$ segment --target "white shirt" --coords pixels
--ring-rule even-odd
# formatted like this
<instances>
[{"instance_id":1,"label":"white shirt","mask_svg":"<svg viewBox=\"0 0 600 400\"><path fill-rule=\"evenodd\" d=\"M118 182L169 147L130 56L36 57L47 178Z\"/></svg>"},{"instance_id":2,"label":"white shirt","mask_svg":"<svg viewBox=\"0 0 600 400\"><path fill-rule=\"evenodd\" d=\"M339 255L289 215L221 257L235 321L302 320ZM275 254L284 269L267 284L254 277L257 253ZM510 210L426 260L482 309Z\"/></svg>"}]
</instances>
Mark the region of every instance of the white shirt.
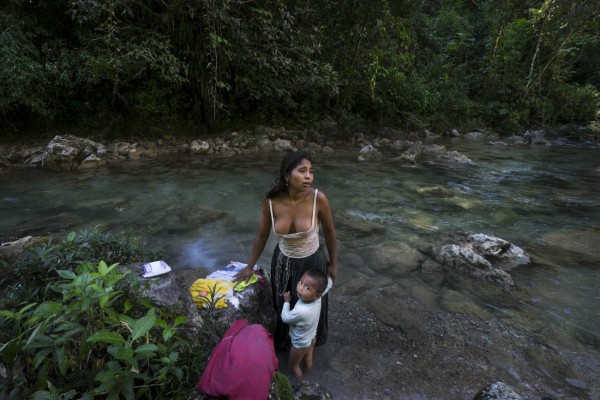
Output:
<instances>
[{"instance_id":1,"label":"white shirt","mask_svg":"<svg viewBox=\"0 0 600 400\"><path fill-rule=\"evenodd\" d=\"M332 287L332 279L328 277L328 284L326 289L320 298L310 303L305 303L299 299L292 310L290 310L290 302L285 302L283 306L281 317L284 323L290 324L289 333L293 347L299 349L309 347L314 336L315 338L321 310L321 299Z\"/></svg>"}]
</instances>

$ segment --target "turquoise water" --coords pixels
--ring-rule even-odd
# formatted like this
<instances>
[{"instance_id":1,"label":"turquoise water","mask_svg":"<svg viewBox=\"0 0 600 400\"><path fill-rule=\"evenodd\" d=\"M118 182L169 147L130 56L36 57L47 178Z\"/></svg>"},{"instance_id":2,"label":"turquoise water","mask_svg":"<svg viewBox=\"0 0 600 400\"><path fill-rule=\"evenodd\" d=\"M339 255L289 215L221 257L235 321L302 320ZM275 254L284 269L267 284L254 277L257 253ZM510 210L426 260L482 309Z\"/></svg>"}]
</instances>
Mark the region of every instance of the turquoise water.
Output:
<instances>
[{"instance_id":1,"label":"turquoise water","mask_svg":"<svg viewBox=\"0 0 600 400\"><path fill-rule=\"evenodd\" d=\"M369 235L338 225L340 252L349 251L363 259L365 268L370 268L367 246L384 242L403 242L415 247L443 244L459 232L483 233L505 239L523 248L532 257L532 266L519 268L511 273L519 290L519 310L510 310L512 325L530 332L538 332L551 345L574 351L596 352L600 350L600 198L600 150L550 147L492 147L479 142L459 140L445 143L451 149L460 151L476 163L471 166L422 165L412 168L385 161L357 162L358 147L337 148L335 153L315 154L315 186L328 195L335 216L344 213L375 228ZM182 156L127 163L96 170L64 173L35 170L0 170L0 239L4 242L28 235L64 235L70 231L97 226L111 231L129 230L163 252L165 260L174 268L203 268L210 272L231 260L245 261L249 255L258 223L261 201L266 189L278 173L281 154L257 154L222 158L203 156ZM275 240L271 237L259 262L268 266ZM505 304L482 304L500 314L506 312ZM351 275L361 271L345 269L341 262L340 273Z\"/></svg>"}]
</instances>

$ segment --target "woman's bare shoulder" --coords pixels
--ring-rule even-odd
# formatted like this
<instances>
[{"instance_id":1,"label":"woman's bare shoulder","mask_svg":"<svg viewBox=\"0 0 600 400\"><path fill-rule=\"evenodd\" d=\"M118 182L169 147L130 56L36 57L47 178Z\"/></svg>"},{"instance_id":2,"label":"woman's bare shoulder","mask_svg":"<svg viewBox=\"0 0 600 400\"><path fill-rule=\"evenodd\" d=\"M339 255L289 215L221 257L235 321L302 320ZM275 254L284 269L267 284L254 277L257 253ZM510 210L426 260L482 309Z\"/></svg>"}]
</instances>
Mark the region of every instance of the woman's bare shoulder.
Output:
<instances>
[{"instance_id":1,"label":"woman's bare shoulder","mask_svg":"<svg viewBox=\"0 0 600 400\"><path fill-rule=\"evenodd\" d=\"M324 192L319 189L317 193L317 202L320 203L328 203L328 198Z\"/></svg>"}]
</instances>

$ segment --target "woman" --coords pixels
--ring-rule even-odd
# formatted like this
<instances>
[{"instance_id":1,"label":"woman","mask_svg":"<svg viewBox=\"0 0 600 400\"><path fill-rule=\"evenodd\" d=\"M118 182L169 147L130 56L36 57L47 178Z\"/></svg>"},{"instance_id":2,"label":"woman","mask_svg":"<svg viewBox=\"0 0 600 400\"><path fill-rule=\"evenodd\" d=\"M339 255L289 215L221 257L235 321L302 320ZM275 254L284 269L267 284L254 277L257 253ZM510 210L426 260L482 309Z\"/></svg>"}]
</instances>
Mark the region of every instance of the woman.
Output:
<instances>
[{"instance_id":1,"label":"woman","mask_svg":"<svg viewBox=\"0 0 600 400\"><path fill-rule=\"evenodd\" d=\"M248 280L252 275L254 266L264 249L271 230L278 236L278 244L274 250L271 265L271 280L273 300L278 318L277 326L274 335L275 348L284 350L289 346L290 340L288 334L289 326L280 321L283 304L283 295L287 290L292 292L291 307L299 300L294 289L304 271L311 269L319 269L335 280L337 274L336 235L331 211L328 200L325 194L311 187L314 175L311 157L307 152L299 151L286 153L281 163L280 175L270 187L263 202L259 229L255 239L247 267L239 272L235 277L236 281ZM316 345L323 345L327 338L327 296L323 296L321 314L317 331ZM327 250L327 254L319 242L319 222L323 228Z\"/></svg>"}]
</instances>

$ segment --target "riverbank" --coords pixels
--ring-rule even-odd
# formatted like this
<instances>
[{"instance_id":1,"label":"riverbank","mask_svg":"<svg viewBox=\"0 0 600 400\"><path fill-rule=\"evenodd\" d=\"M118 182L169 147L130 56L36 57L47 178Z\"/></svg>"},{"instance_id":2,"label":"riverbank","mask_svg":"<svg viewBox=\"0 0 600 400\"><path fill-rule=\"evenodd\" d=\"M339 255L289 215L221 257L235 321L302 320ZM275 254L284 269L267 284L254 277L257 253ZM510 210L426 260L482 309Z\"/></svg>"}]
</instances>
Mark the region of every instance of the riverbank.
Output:
<instances>
[{"instance_id":1,"label":"riverbank","mask_svg":"<svg viewBox=\"0 0 600 400\"><path fill-rule=\"evenodd\" d=\"M533 400L550 399L597 399L600 394L600 387L588 387L582 380L594 382L600 371L588 369L582 365L568 364L550 348L539 342L533 335L508 327L501 318L480 319L466 313L437 311L410 294L399 295L390 302L401 309L405 318L414 322L408 332L381 322L371 311L364 307L362 300L376 294L364 294L361 299L351 296L340 295L334 292L331 299L329 344L315 350L315 368L306 375L306 379L319 382L329 389L336 399L358 400L377 399L415 399L430 400L473 399L479 390L495 382L501 381L511 386L521 398ZM560 378L547 374L539 365L554 362L565 374ZM403 293L401 288L394 286L385 289L390 292ZM337 285L344 286L343 275Z\"/></svg>"},{"instance_id":2,"label":"riverbank","mask_svg":"<svg viewBox=\"0 0 600 400\"><path fill-rule=\"evenodd\" d=\"M212 134L196 134L184 128L164 125L147 128L139 135L129 132L106 129L98 132L80 131L76 136L72 127L61 131L47 131L39 135L8 135L0 145L0 168L22 167L61 170L90 169L112 164L177 154L226 157L243 154L252 154L268 152L283 152L300 148L315 153L329 153L339 147L355 146L360 161L384 159L383 153L396 153L388 159L409 166L415 166L420 158L425 162L429 161L427 155L435 154L436 162L469 163L468 157L464 157L441 146L426 146L444 138L455 140L465 139L485 142L494 146L549 146L572 147L600 147L598 140L600 135L596 130L577 126L569 126L505 135L484 129L461 132L455 129L442 132L424 130L417 132L407 132L388 127L360 125L356 127L342 126L328 120L313 128L289 129L282 127L256 126L250 129L230 130Z\"/></svg>"},{"instance_id":3,"label":"riverbank","mask_svg":"<svg viewBox=\"0 0 600 400\"><path fill-rule=\"evenodd\" d=\"M355 273L365 265L349 256L339 262L344 267L331 298L331 336L328 344L317 351L315 368L309 377L331 389L338 399L402 398L441 399L469 398L479 389L496 380L507 381L525 398L593 398L599 390L592 385L598 372L598 362L572 362L586 359L587 354L562 354L568 361L563 361L555 348L537 340L539 331L548 328L533 326L536 331L511 327L506 322L517 317L509 310L473 309L470 302L445 304L451 311L441 311L433 306L438 298L451 299L461 297L447 286L443 293L435 293L406 279L381 279L385 269L372 271L368 286L366 277ZM279 159L279 150L271 157L259 148L257 154L274 160L250 171L253 179L245 177L231 186L224 184L230 166L230 158L218 153L210 157L187 155L167 168L177 168L171 173L162 176L156 163L136 163L134 159L124 158L122 168L112 169L153 182L132 195L119 193L117 185L101 185L98 192L88 198L90 211L73 223L81 223L105 210L109 211L107 221L117 228L130 213L141 214L143 221L160 221L155 224L144 222L142 231L146 233L169 232L168 242L181 238L188 231L181 225L188 220L205 223L198 210L200 203L204 214L214 209L211 215L220 218L235 215L235 240L231 240L229 248L251 241L256 221L253 213L249 229L241 225L246 214L231 209L236 203L254 204L255 200L239 192L239 185L262 182L255 176ZM344 208L379 213L378 219L389 213L398 221L409 213L421 227L432 228L437 219L412 209L417 202L433 202L451 210L455 214L463 212L473 218L475 210L448 204L475 198L455 189L448 200L431 198L436 193L426 192L394 202L397 197L432 184L431 175L413 187L403 183L414 179L418 173L428 171L448 173L448 169L419 162L419 168L405 168L406 173L392 179L392 172L403 169L402 164L383 164L375 160L357 166L354 158L332 166L334 180L320 186L332 191L334 187L365 193L369 187L358 182L370 179L388 182L384 185L372 186L375 191L390 190L388 198L369 202L369 196L358 196L353 192ZM79 173L74 186L70 186L69 174L31 174L66 177L67 192L84 190L102 180L105 170ZM358 136L350 147L351 154L358 156L361 144L370 144L390 157L394 141L384 137ZM72 204L75 200L63 192L45 218L63 219L75 214ZM192 206L186 206L189 181L184 192L173 191L173 180L179 175L192 176L197 185L205 181L210 182L190 194L194 201ZM369 165L376 166L370 175L352 173L351 182L346 170L349 163L362 170ZM527 149L524 139L521 144L507 144L499 152L506 158L511 151ZM166 201L160 205L142 203L146 196L159 197L163 195ZM350 234L340 239L347 246L339 251L345 256L356 251L348 246ZM297 133L286 130L272 134L271 146L283 133L292 137ZM214 188L215 181L220 185L216 200L204 195ZM442 182L462 182L461 174L470 170L459 166L460 175ZM226 213L214 206L213 201L227 202ZM510 170L499 175L486 171L485 177L516 175ZM337 153L337 143L314 142L321 147L329 145ZM441 184L446 190L437 189L439 197L455 187ZM244 177L247 167L229 170ZM334 154L324 153L317 156L321 163ZM576 196L582 194L567 185L569 195ZM481 146L491 146L484 136L480 136ZM116 192L105 198L103 194L107 187ZM427 239L428 230L413 230ZM198 139L215 144L217 137ZM355 216L368 222L370 214ZM181 159L192 168L181 169ZM464 133L455 140L459 141L471 136ZM172 204L172 195L178 195L177 205ZM321 168L318 176L323 180L325 173ZM331 197L339 202L341 192ZM219 239L226 237L219 227ZM370 253L363 256L365 262L370 260ZM226 142L230 136L218 136ZM427 136L425 132L413 143ZM163 191L161 184L171 189ZM247 247L240 254L247 255ZM246 158L257 158L251 153ZM265 172L265 181L271 176Z\"/></svg>"}]
</instances>

